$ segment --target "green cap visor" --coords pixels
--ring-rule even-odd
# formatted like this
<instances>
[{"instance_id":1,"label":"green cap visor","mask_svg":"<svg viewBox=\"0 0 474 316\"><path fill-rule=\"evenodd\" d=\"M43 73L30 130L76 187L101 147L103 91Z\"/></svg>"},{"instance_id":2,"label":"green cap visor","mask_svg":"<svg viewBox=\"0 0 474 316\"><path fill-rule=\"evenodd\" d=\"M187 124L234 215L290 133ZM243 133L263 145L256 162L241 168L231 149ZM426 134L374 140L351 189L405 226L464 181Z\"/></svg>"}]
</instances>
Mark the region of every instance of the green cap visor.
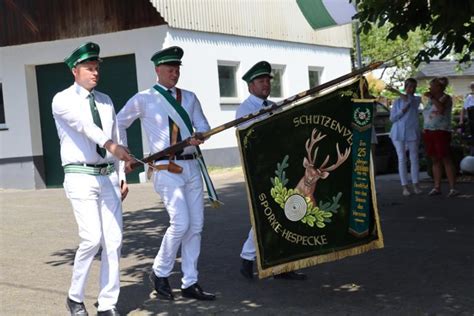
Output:
<instances>
[{"instance_id":1,"label":"green cap visor","mask_svg":"<svg viewBox=\"0 0 474 316\"><path fill-rule=\"evenodd\" d=\"M89 42L82 45L72 52L72 54L64 60L68 67L72 69L74 67L78 64L88 61L97 61L101 62L102 61L99 56L100 50L99 45L91 42Z\"/></svg>"},{"instance_id":2,"label":"green cap visor","mask_svg":"<svg viewBox=\"0 0 474 316\"><path fill-rule=\"evenodd\" d=\"M271 78L274 78L271 74L271 66L268 62L264 61L262 61L257 63L253 66L246 72L242 78L242 79L248 83L250 83L250 82L258 77L267 76Z\"/></svg>"},{"instance_id":3,"label":"green cap visor","mask_svg":"<svg viewBox=\"0 0 474 316\"><path fill-rule=\"evenodd\" d=\"M184 53L182 49L180 47L174 46L162 50L157 52L151 57L151 61L153 62L155 66L158 66L162 64L168 64L181 65L181 59Z\"/></svg>"}]
</instances>

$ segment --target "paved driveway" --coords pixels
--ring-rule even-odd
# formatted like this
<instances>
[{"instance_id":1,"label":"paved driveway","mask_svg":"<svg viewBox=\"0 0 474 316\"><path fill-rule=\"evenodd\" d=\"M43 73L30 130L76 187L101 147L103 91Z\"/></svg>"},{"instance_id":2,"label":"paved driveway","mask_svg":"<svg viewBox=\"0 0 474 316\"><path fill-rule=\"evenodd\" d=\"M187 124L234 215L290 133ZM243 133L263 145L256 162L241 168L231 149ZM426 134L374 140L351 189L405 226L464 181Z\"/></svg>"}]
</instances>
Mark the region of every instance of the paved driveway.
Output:
<instances>
[{"instance_id":1,"label":"paved driveway","mask_svg":"<svg viewBox=\"0 0 474 316\"><path fill-rule=\"evenodd\" d=\"M180 282L179 261L170 280L178 298L173 303L155 300L146 280L167 223L167 215L150 184L131 185L131 192L124 204L124 238L119 309L124 315L226 315L230 314L263 315L474 315L474 182L460 183L459 188L463 194L455 198L419 196L402 197L397 176L390 175L377 177L378 199L385 244L384 249L305 269L310 279L303 282L268 279L249 282L239 275L239 251L249 229L249 218L243 178L239 170L212 173L224 205L219 209L206 208L206 220L200 260L200 284L207 290L217 292L218 299L213 302L203 302L181 298L179 291ZM61 189L31 191L0 190L0 315L66 315L65 304L74 254L78 243L77 230L69 203ZM95 305L98 286L98 262L94 263L90 276L85 303L91 315L95 314ZM432 184L426 179L421 185L426 193Z\"/></svg>"}]
</instances>

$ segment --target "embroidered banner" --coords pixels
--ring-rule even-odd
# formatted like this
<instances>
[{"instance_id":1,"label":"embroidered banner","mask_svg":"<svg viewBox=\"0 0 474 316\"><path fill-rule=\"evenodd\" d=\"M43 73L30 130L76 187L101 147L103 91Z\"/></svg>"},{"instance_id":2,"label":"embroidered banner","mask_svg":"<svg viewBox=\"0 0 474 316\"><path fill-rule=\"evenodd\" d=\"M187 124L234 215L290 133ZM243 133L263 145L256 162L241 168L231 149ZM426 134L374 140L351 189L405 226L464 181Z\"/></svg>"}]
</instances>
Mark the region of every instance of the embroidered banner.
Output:
<instances>
[{"instance_id":1,"label":"embroidered banner","mask_svg":"<svg viewBox=\"0 0 474 316\"><path fill-rule=\"evenodd\" d=\"M349 228L349 232L356 237L362 237L368 235L370 212L370 156L373 113L373 101L360 99L362 100L353 100L352 129L353 134L352 143L352 180L351 203Z\"/></svg>"},{"instance_id":2,"label":"embroidered banner","mask_svg":"<svg viewBox=\"0 0 474 316\"><path fill-rule=\"evenodd\" d=\"M370 132L373 102L359 103L355 102L359 97L359 79L345 86L274 114L237 131L242 162L246 179L252 225L255 233L259 274L260 278L358 254L384 246L378 215L373 177L370 167ZM363 123L363 132L354 133L355 120ZM363 217L364 226L350 224ZM364 150L366 155L361 158L356 155ZM355 207L357 214L353 210L353 199L358 203ZM366 185L362 191L359 183ZM362 210L357 207L363 205Z\"/></svg>"}]
</instances>

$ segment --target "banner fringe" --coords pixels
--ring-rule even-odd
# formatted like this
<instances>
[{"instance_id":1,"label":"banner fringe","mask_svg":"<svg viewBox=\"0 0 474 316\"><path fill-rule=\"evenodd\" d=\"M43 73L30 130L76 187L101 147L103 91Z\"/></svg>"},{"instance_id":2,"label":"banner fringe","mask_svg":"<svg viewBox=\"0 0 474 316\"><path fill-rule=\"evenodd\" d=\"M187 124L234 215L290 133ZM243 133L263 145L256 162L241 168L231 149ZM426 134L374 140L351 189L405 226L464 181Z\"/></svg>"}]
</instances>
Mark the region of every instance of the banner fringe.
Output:
<instances>
[{"instance_id":1,"label":"banner fringe","mask_svg":"<svg viewBox=\"0 0 474 316\"><path fill-rule=\"evenodd\" d=\"M335 252L304 259L276 266L266 269L260 269L260 263L259 266L259 270L258 275L260 279L283 273L297 270L323 263L340 260L346 257L357 255L376 249L380 249L384 247L382 240L378 239L364 245Z\"/></svg>"}]
</instances>

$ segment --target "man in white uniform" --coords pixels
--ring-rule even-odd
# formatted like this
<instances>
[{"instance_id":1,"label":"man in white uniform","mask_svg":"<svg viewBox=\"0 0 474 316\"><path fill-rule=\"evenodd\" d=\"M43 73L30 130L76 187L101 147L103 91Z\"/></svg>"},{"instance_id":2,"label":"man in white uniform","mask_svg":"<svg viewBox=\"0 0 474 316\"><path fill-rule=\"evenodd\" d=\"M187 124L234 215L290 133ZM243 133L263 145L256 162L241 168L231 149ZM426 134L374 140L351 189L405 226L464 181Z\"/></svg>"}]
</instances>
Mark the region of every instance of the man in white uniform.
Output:
<instances>
[{"instance_id":1,"label":"man in white uniform","mask_svg":"<svg viewBox=\"0 0 474 316\"><path fill-rule=\"evenodd\" d=\"M99 81L99 45L88 42L76 49L65 61L70 68L75 80L73 85L55 95L52 102L52 109L61 145L60 153L65 175L64 188L73 208L81 241L75 256L72 279L67 299L67 307L72 315L89 315L84 305L85 288L88 275L94 257L101 247L100 292L98 298L98 315L119 315L115 306L117 302L120 288L119 273L119 263L122 235L122 214L121 199L124 199L128 191L123 171L119 172L117 159L127 161L132 159L125 147L118 145L119 139L114 108L110 97L93 89Z\"/></svg>"},{"instance_id":2,"label":"man in white uniform","mask_svg":"<svg viewBox=\"0 0 474 316\"><path fill-rule=\"evenodd\" d=\"M238 108L236 112L236 119L252 113L258 112L260 110L264 107L273 105L274 103L267 99L271 91L271 79L273 78L271 74L271 65L265 61L260 61L248 70L241 79L247 82L250 95ZM243 276L248 279L253 279L253 263L256 257L256 250L255 246L254 233L253 229L250 229L247 239L244 244L241 253L242 263L240 271ZM298 280L305 280L307 275L295 272L287 272L281 274L275 275L274 278ZM238 126L240 128L248 126L250 122L247 122ZM258 119L266 118L266 115L262 115Z\"/></svg>"},{"instance_id":3,"label":"man in white uniform","mask_svg":"<svg viewBox=\"0 0 474 316\"><path fill-rule=\"evenodd\" d=\"M463 127L465 118L466 115L471 136L472 137L474 137L474 82L471 82L470 85L471 92L467 95L465 99L463 109L462 107L460 115L459 124L462 128Z\"/></svg>"},{"instance_id":4,"label":"man in white uniform","mask_svg":"<svg viewBox=\"0 0 474 316\"><path fill-rule=\"evenodd\" d=\"M181 59L184 51L179 47L173 46L160 51L151 56L158 79L157 84L151 88L138 93L131 98L117 116L121 134L139 117L146 134L151 152L157 152L191 136L190 146L182 151L155 161L154 188L161 198L169 215L170 224L163 238L161 246L155 259L150 277L159 298L169 300L175 299L168 280L173 268L179 247L181 246L182 268L183 275L181 288L182 296L202 300L215 300L214 294L204 292L198 283L198 272L197 268L204 217L203 185L200 170L200 158L197 146L203 143L200 133L208 131L210 127L203 113L199 100L193 92L176 88L180 75Z\"/></svg>"}]
</instances>

